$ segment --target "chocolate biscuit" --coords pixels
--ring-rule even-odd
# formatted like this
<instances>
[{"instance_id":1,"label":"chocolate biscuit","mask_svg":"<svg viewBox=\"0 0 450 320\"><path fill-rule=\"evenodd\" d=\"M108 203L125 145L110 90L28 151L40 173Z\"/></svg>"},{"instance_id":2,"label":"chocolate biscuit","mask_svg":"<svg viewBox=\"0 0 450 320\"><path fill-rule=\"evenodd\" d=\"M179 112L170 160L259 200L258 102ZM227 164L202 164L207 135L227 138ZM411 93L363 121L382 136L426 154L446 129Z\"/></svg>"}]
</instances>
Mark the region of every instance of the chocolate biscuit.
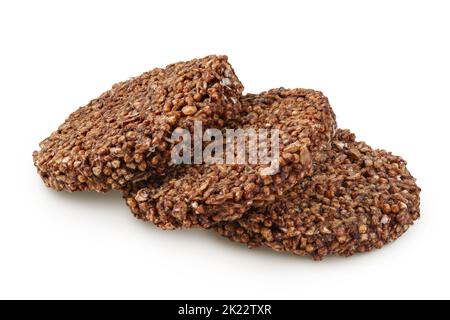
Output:
<instances>
[{"instance_id":1,"label":"chocolate biscuit","mask_svg":"<svg viewBox=\"0 0 450 320\"><path fill-rule=\"evenodd\" d=\"M155 69L131 80L116 84L108 91L75 112L49 137L40 143L41 150L33 153L34 163L46 185L57 190L79 191L86 190L107 191L111 189L121 189L131 182L166 172L170 162L170 151L173 146L170 139L173 130L179 127L192 130L194 120L201 121L204 126L222 127L225 120L231 118L240 112L240 97L244 89L227 60L227 56L209 56L204 58L169 65L164 69Z\"/></svg>"},{"instance_id":2,"label":"chocolate biscuit","mask_svg":"<svg viewBox=\"0 0 450 320\"><path fill-rule=\"evenodd\" d=\"M338 130L331 149L321 154L316 154L314 172L312 176L303 180L280 200L266 207L253 209L240 219L232 222L223 222L214 226L215 230L223 236L237 242L243 243L252 248L264 246L280 251L289 252L302 256L308 255L319 261L327 255L351 256L356 253L378 249L400 237L420 216L420 190L407 168L404 160L385 151L373 149L363 142L356 142L353 134L346 130Z\"/></svg>"},{"instance_id":3,"label":"chocolate biscuit","mask_svg":"<svg viewBox=\"0 0 450 320\"><path fill-rule=\"evenodd\" d=\"M258 95L250 94L240 98L243 111L241 118L226 124L232 128L247 129L278 129L280 137L279 141L280 165L279 172L272 175L261 175L261 169L265 166L260 164L244 164L180 165L171 173L163 177L156 177L133 185L124 193L127 203L136 217L143 220L152 222L164 229L202 227L206 228L221 221L232 221L241 217L249 208L263 206L274 201L311 173L312 167L311 155L329 146L336 128L335 116L325 96L321 93L313 90L297 89L293 90L275 89Z\"/></svg>"}]
</instances>

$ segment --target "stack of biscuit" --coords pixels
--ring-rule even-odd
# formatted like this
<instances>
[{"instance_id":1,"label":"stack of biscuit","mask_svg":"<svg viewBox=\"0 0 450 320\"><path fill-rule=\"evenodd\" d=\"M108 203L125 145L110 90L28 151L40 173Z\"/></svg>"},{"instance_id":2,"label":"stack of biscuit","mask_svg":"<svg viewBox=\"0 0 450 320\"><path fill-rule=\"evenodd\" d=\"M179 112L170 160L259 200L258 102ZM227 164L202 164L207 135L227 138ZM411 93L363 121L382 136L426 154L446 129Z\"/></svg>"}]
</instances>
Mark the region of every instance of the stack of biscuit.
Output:
<instances>
[{"instance_id":1,"label":"stack of biscuit","mask_svg":"<svg viewBox=\"0 0 450 320\"><path fill-rule=\"evenodd\" d=\"M45 184L58 191L121 191L134 216L166 230L193 228L211 229L225 237L253 248L262 246L320 260L329 255L347 256L378 249L400 237L420 216L420 189L409 172L403 159L383 150L375 150L363 142L359 142L350 130L338 129L335 115L327 99L321 92L304 89L274 89L258 94L243 94L243 87L226 56L209 56L204 58L172 64L163 69L158 68L119 84L75 112L54 132L40 144L40 150L33 153L34 163ZM270 145L269 154L277 160L276 170L269 170L267 162L249 161L251 148L244 148L240 161L191 161L183 164L173 161L181 140L174 139L174 132L196 135L198 126L226 136L231 130L245 132L271 132L271 139L277 132L276 147ZM215 160L228 157L223 147L215 149ZM239 149L233 140L233 149L231 158L238 159ZM252 138L245 136L242 144L249 147ZM221 142L210 140L217 147ZM188 160L194 160L193 151Z\"/></svg>"}]
</instances>

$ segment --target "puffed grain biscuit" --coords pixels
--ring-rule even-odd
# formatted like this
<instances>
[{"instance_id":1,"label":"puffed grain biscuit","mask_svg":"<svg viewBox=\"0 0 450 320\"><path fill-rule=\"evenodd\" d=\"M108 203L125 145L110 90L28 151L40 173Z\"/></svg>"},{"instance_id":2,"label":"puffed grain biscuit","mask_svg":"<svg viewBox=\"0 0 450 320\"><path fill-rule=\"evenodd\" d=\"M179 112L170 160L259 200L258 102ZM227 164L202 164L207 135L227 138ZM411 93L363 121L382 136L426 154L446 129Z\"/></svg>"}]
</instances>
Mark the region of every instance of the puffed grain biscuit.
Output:
<instances>
[{"instance_id":1,"label":"puffed grain biscuit","mask_svg":"<svg viewBox=\"0 0 450 320\"><path fill-rule=\"evenodd\" d=\"M346 130L338 130L336 137L332 144L332 148L322 154L316 154L314 172L312 176L303 180L280 200L264 208L252 209L242 218L233 222L223 222L213 227L219 234L236 242L244 243L252 248L266 246L276 251L289 252L302 256L309 255L318 261L329 255L351 256L356 253L365 252L380 248L397 239L420 217L420 190L407 168L404 160L385 151L373 149L363 142L356 142L353 134Z\"/></svg>"},{"instance_id":2,"label":"puffed grain biscuit","mask_svg":"<svg viewBox=\"0 0 450 320\"><path fill-rule=\"evenodd\" d=\"M169 65L164 69L155 69L131 80L116 84L108 91L75 112L49 137L40 143L41 150L33 153L34 163L46 185L57 190L79 191L86 190L107 191L111 189L122 189L127 183L157 174L165 173L169 165L172 145L170 139L173 130L178 127L192 129L194 120L200 120L204 126L222 127L225 121L241 111L239 100L244 88L237 78L226 56L209 56L204 58Z\"/></svg>"},{"instance_id":3,"label":"puffed grain biscuit","mask_svg":"<svg viewBox=\"0 0 450 320\"><path fill-rule=\"evenodd\" d=\"M258 94L250 94L241 98L243 113L240 119L228 123L233 128L246 129L279 129L280 140L279 148L280 156L280 165L279 172L269 176L261 174L262 164L231 165L227 164L201 165L181 165L168 175L132 185L125 193L127 203L136 217L143 220L152 222L164 229L202 227L206 228L221 221L232 221L241 217L249 208L262 206L275 201L310 173L312 169L311 155L329 146L336 129L335 116L326 97L319 91L300 89L289 90L281 88Z\"/></svg>"}]
</instances>

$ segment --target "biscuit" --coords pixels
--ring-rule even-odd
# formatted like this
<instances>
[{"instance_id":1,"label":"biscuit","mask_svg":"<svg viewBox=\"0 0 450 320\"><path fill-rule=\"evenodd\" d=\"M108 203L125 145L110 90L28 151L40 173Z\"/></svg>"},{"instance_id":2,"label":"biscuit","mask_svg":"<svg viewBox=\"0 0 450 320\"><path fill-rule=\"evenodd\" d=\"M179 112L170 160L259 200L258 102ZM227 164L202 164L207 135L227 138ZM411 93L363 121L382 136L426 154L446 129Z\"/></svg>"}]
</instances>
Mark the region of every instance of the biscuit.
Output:
<instances>
[{"instance_id":1,"label":"biscuit","mask_svg":"<svg viewBox=\"0 0 450 320\"><path fill-rule=\"evenodd\" d=\"M308 255L318 261L329 255L351 256L356 253L365 252L380 248L397 239L420 217L420 190L407 168L404 160L385 151L373 149L363 142L356 142L353 134L346 130L338 130L331 149L321 154L316 154L314 174L301 182L280 200L268 206L251 210L239 220L231 222L222 222L212 227L220 234L236 242L243 243L252 248L265 246L277 251L290 252L300 256Z\"/></svg>"},{"instance_id":2,"label":"biscuit","mask_svg":"<svg viewBox=\"0 0 450 320\"><path fill-rule=\"evenodd\" d=\"M224 122L240 112L240 98L243 87L225 56L209 56L201 59L172 64L163 69L155 69L131 80L116 84L108 91L75 112L49 137L40 143L41 150L33 153L34 163L46 185L57 190L79 191L86 190L107 191L111 189L121 189L131 182L166 172L169 165L172 146L170 139L173 130L180 127L192 130L194 120L201 121L204 126L222 127Z\"/></svg>"},{"instance_id":3,"label":"biscuit","mask_svg":"<svg viewBox=\"0 0 450 320\"><path fill-rule=\"evenodd\" d=\"M229 122L227 126L242 129L279 129L279 142L280 164L279 172L273 175L261 175L262 164L244 164L180 165L172 172L162 177L157 177L132 185L124 194L127 203L136 217L145 221L150 221L164 229L171 229L200 227L207 228L221 221L232 221L241 217L249 208L263 206L274 201L312 172L312 154L329 147L336 128L335 116L326 97L322 93L312 90L298 89L290 90L281 88L258 94L250 94L240 98L243 111L241 118Z\"/></svg>"}]
</instances>

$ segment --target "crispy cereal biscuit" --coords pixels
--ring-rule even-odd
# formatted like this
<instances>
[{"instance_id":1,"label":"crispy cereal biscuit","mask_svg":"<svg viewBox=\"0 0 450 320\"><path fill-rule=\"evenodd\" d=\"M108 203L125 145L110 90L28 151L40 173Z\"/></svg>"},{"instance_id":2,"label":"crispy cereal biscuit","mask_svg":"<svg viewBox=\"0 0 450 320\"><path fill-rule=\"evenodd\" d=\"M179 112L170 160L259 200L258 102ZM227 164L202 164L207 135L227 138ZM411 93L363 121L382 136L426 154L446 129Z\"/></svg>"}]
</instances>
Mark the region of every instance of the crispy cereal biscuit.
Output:
<instances>
[{"instance_id":1,"label":"crispy cereal biscuit","mask_svg":"<svg viewBox=\"0 0 450 320\"><path fill-rule=\"evenodd\" d=\"M289 90L281 88L262 93L258 95L248 94L241 99L243 114L239 120L231 121L231 128L246 129L279 129L279 148L280 160L279 171L272 175L262 175L261 170L266 166L261 164L243 164L181 165L165 177L154 178L133 185L125 193L124 197L135 216L140 219L152 222L164 229L170 229L200 227L208 227L221 221L232 221L241 217L249 208L261 206L273 202L311 172L312 168L311 154L329 146L336 129L335 116L326 97L318 91L301 89Z\"/></svg>"},{"instance_id":2,"label":"crispy cereal biscuit","mask_svg":"<svg viewBox=\"0 0 450 320\"><path fill-rule=\"evenodd\" d=\"M164 69L157 68L138 77L115 85L108 91L75 112L49 137L40 144L41 150L33 153L34 163L47 186L59 190L77 191L84 190L106 191L110 189L122 189L127 183L156 174L164 173L170 160L171 143L169 138L176 127L191 129L193 125L193 120L199 120L206 126L223 127L224 121L240 111L239 99L244 88L237 78L226 56L209 56L204 58L169 65Z\"/></svg>"},{"instance_id":3,"label":"crispy cereal biscuit","mask_svg":"<svg viewBox=\"0 0 450 320\"><path fill-rule=\"evenodd\" d=\"M327 255L350 256L359 252L367 252L381 247L399 238L420 216L420 189L406 167L404 160L385 151L374 150L362 142L356 142L353 134L345 130L339 130L330 150L322 155L316 154L314 174L301 182L279 201L263 208L253 209L238 221L221 223L213 227L218 233L234 241L243 243L251 247L267 246L277 251L286 251L302 256L308 255L319 261Z\"/></svg>"}]
</instances>

